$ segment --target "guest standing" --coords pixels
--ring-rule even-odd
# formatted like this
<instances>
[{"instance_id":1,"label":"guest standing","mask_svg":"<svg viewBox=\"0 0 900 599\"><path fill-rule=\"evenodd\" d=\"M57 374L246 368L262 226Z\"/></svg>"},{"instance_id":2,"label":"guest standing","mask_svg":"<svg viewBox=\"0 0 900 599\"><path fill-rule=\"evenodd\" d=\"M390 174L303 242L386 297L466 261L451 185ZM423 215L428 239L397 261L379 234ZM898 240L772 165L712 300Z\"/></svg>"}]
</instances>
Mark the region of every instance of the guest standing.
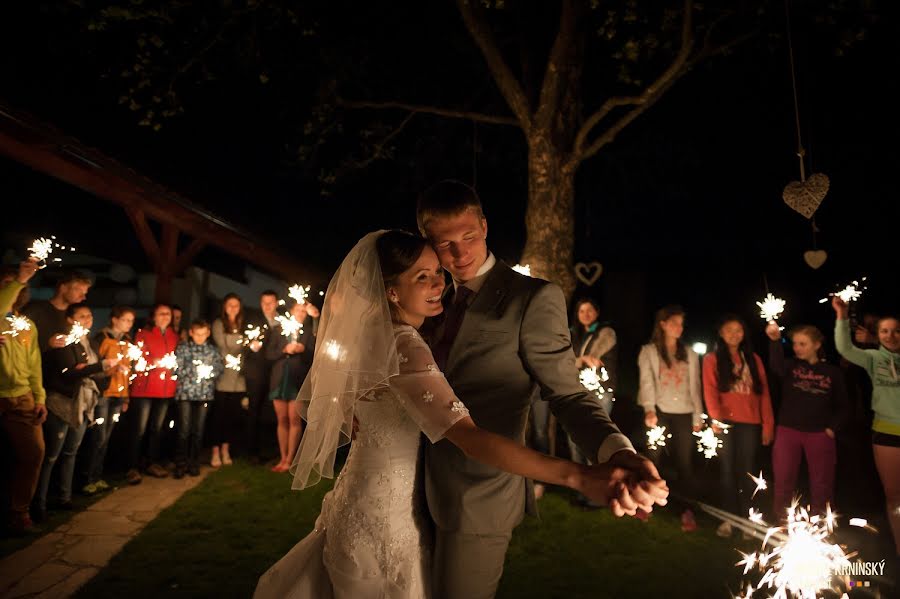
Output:
<instances>
[{"instance_id":1,"label":"guest standing","mask_svg":"<svg viewBox=\"0 0 900 599\"><path fill-rule=\"evenodd\" d=\"M231 443L241 438L243 430L244 408L243 404L247 396L245 379L241 371L242 367L241 361L244 351L243 339L245 322L242 302L236 294L228 293L223 300L221 316L213 323L212 336L226 366L224 373L218 378L216 385L216 399L211 417L210 440L212 445L211 466L216 467L233 464L230 454Z\"/></svg>"}]
</instances>

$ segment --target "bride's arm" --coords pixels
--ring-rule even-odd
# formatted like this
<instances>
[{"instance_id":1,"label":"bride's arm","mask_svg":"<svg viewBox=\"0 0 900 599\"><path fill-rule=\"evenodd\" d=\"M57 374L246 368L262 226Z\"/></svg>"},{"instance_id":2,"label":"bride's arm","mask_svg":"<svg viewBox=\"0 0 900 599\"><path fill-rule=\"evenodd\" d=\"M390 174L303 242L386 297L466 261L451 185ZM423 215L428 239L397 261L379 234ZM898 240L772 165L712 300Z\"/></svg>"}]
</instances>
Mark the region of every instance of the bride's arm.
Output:
<instances>
[{"instance_id":1,"label":"bride's arm","mask_svg":"<svg viewBox=\"0 0 900 599\"><path fill-rule=\"evenodd\" d=\"M585 466L567 460L551 457L525 447L510 439L478 427L470 417L466 416L459 420L444 433L444 437L458 447L471 459L517 475L571 488L583 494L601 505L608 505L616 516L633 515L638 506L628 491L627 484L628 470L607 465Z\"/></svg>"}]
</instances>

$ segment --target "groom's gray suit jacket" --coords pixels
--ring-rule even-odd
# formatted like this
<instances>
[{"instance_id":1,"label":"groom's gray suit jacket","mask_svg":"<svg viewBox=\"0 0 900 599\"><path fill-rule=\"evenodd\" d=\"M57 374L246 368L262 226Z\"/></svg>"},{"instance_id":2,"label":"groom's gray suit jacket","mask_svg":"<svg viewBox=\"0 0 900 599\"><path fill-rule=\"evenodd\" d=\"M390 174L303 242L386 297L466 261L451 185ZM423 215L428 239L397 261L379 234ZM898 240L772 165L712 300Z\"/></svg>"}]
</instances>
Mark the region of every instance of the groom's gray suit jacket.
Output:
<instances>
[{"instance_id":1,"label":"groom's gray suit jacket","mask_svg":"<svg viewBox=\"0 0 900 599\"><path fill-rule=\"evenodd\" d=\"M619 449L630 448L630 443L611 421L594 394L585 390L579 382L567 322L567 311L564 295L559 287L546 281L521 275L498 260L471 302L448 357L444 373L454 391L470 411L472 419L480 427L523 443L532 392L538 386L543 400L549 401L551 410L585 455L606 458ZM497 534L511 531L523 518L527 502L530 513L535 513L532 489L522 477L504 472L469 459L451 442L443 440L433 445L426 444L426 490L429 509L437 526L445 531L476 534Z\"/></svg>"}]
</instances>

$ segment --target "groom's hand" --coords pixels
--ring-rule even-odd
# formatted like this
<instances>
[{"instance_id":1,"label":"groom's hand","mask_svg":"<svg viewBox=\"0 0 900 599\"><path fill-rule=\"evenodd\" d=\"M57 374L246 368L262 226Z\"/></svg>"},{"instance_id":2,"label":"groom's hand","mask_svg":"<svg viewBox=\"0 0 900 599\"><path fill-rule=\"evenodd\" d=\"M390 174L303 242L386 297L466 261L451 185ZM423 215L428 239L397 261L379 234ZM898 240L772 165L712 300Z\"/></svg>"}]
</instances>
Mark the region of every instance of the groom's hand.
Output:
<instances>
[{"instance_id":1,"label":"groom's hand","mask_svg":"<svg viewBox=\"0 0 900 599\"><path fill-rule=\"evenodd\" d=\"M610 502L610 507L615 515L634 515L638 508L650 513L654 505L666 506L669 490L665 481L660 476L654 464L647 457L628 451L619 451L613 455L607 463L608 465L625 469L630 472L627 481L620 485L615 497Z\"/></svg>"}]
</instances>

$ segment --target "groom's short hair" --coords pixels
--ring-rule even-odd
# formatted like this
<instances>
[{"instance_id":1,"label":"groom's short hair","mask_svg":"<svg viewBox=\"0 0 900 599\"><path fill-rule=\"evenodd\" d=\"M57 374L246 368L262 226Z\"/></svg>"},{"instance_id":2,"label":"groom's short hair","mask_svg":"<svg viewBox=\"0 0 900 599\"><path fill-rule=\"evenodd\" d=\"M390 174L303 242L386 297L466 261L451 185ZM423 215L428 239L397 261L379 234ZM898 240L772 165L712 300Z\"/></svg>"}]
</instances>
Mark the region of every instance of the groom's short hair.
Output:
<instances>
[{"instance_id":1,"label":"groom's short hair","mask_svg":"<svg viewBox=\"0 0 900 599\"><path fill-rule=\"evenodd\" d=\"M429 221L436 218L445 218L457 216L468 210L473 211L479 219L483 219L484 215L480 199L474 188L458 180L443 180L426 189L420 196L417 203L417 223L419 230L422 235L426 234L425 228Z\"/></svg>"}]
</instances>

